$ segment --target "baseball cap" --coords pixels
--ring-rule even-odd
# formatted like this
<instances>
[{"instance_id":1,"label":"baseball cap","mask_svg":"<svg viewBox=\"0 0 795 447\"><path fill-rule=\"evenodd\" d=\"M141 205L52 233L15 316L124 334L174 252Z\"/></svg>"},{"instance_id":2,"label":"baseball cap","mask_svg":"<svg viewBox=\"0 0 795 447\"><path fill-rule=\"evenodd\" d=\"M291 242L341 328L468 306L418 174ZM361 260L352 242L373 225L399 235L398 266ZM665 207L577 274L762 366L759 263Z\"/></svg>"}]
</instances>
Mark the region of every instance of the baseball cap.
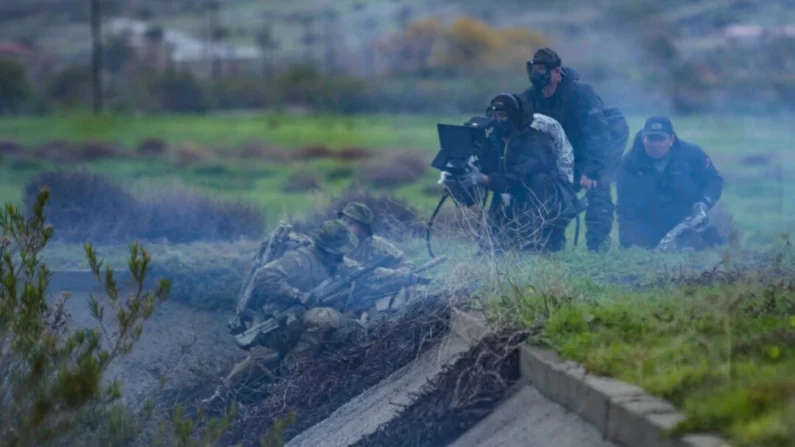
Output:
<instances>
[{"instance_id":1,"label":"baseball cap","mask_svg":"<svg viewBox=\"0 0 795 447\"><path fill-rule=\"evenodd\" d=\"M643 135L660 135L669 136L674 134L673 126L669 118L661 116L655 116L647 119L642 131Z\"/></svg>"}]
</instances>

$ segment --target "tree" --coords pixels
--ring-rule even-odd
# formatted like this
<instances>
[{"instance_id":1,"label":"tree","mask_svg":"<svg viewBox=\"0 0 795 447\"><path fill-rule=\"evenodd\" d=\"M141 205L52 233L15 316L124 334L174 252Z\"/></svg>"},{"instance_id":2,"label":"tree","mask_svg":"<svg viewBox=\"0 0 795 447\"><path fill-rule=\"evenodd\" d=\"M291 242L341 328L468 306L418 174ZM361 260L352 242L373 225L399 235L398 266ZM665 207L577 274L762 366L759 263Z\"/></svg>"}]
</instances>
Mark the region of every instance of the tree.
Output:
<instances>
[{"instance_id":1,"label":"tree","mask_svg":"<svg viewBox=\"0 0 795 447\"><path fill-rule=\"evenodd\" d=\"M9 203L0 213L0 348L0 407L3 417L0 421L0 444L7 446L43 445L60 439L74 432L82 415L96 405L108 405L119 399L121 387L117 380L104 384L104 374L112 362L130 352L142 333L143 322L151 316L157 304L165 300L170 290L169 280L161 280L154 291L144 289L151 258L147 251L135 244L130 245L129 270L135 286L125 294L119 289L111 267L103 268L91 244L85 244L85 252L90 269L102 286L105 297L90 296L88 305L97 327L88 329L69 328L66 306L71 294L65 293L54 302L47 301L48 287L51 273L38 255L54 234L52 226L45 223L44 210L50 193L45 187L40 193L29 218Z\"/></svg>"},{"instance_id":2,"label":"tree","mask_svg":"<svg viewBox=\"0 0 795 447\"><path fill-rule=\"evenodd\" d=\"M21 64L13 60L7 59L0 59L0 113L10 112L15 115L19 106L31 97L31 87L28 80L25 67Z\"/></svg>"},{"instance_id":3,"label":"tree","mask_svg":"<svg viewBox=\"0 0 795 447\"><path fill-rule=\"evenodd\" d=\"M94 114L101 113L103 103L102 92L102 44L101 21L102 12L101 7L101 0L91 0L91 24L92 46L92 102Z\"/></svg>"}]
</instances>

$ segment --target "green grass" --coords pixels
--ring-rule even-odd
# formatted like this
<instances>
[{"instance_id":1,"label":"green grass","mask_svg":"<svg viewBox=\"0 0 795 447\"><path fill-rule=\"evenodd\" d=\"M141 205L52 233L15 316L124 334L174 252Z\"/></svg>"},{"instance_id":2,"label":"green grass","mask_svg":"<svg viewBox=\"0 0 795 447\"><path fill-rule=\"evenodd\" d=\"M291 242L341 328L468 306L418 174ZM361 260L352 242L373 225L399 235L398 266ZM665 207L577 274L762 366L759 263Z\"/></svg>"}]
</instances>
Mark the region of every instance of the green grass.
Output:
<instances>
[{"instance_id":1,"label":"green grass","mask_svg":"<svg viewBox=\"0 0 795 447\"><path fill-rule=\"evenodd\" d=\"M490 317L498 325L542 326L542 332L531 342L551 348L566 358L580 362L592 374L614 377L638 385L682 409L687 418L670 434L720 432L736 446L791 446L795 441L795 285L792 281L793 256L790 252L778 263L771 258L766 262L759 262L762 251L738 253L714 274L698 274L717 253L699 254L700 259L680 259L683 273L661 276L667 281L649 281L663 272L653 268L678 263L672 256L662 256L650 263L641 253L623 253L623 261L611 255L601 261L569 258L562 268L540 261L543 272L503 274L502 293L491 294L486 300ZM622 277L633 264L631 271L641 275L633 278Z\"/></svg>"},{"instance_id":2,"label":"green grass","mask_svg":"<svg viewBox=\"0 0 795 447\"><path fill-rule=\"evenodd\" d=\"M36 119L5 119L0 122L0 139L35 145L49 140L64 139L76 142L93 140L115 142L131 150L142 138L159 137L173 144L192 142L209 151L220 147L233 148L246 141L255 141L277 145L289 150L312 144L322 144L335 149L354 146L369 148L384 156L394 151L412 148L427 154L428 164L438 147L435 124L439 122L461 123L467 116L414 116L380 115L358 116L260 114L240 116L169 116L155 117L74 115ZM726 179L723 201L733 215L746 240L753 242L769 242L778 232L795 230L795 209L789 197L795 195L792 166L795 158L789 150L794 136L790 118L722 117L674 117L675 127L682 138L700 145L709 152ZM300 216L344 189L352 179L339 178L325 180L322 192L315 194L284 194L280 189L289 176L297 169L314 172L324 179L337 166L334 161L324 160L280 165L265 161L234 162L222 158L199 166L178 168L165 161L139 160L109 160L92 163L60 164L63 169L85 167L106 174L127 185L156 184L176 178L219 197L253 203L265 211L269 225L285 213ZM19 204L21 187L27 179L41 170L56 167L47 163L9 164L0 164L0 193L4 199ZM430 170L420 181L403 187L385 189L411 202L427 215L437 200L422 194L422 189L436 182L439 174ZM746 156L772 153L775 157L768 164L750 165L743 160ZM642 126L644 117L634 116L628 118L633 132Z\"/></svg>"}]
</instances>

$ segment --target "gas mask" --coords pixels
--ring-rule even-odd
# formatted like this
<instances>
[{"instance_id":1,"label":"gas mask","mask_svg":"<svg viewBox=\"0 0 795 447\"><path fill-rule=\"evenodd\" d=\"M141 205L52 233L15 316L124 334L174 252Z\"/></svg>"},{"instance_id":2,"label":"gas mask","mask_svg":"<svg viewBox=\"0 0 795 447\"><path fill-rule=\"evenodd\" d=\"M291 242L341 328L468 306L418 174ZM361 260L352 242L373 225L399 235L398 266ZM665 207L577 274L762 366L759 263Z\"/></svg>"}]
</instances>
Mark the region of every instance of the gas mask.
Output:
<instances>
[{"instance_id":1,"label":"gas mask","mask_svg":"<svg viewBox=\"0 0 795 447\"><path fill-rule=\"evenodd\" d=\"M516 126L514 122L510 118L505 120L495 120L495 128L500 136L508 136L512 134L516 130Z\"/></svg>"},{"instance_id":2,"label":"gas mask","mask_svg":"<svg viewBox=\"0 0 795 447\"><path fill-rule=\"evenodd\" d=\"M531 61L526 62L526 72L531 83L536 89L542 89L548 85L551 80L551 70L549 66L546 66L547 70L543 73L534 72L533 67L534 63Z\"/></svg>"},{"instance_id":3,"label":"gas mask","mask_svg":"<svg viewBox=\"0 0 795 447\"><path fill-rule=\"evenodd\" d=\"M536 89L541 90L549 84L551 80L551 74L550 70L545 71L547 72L541 73L535 72L531 72L529 78L532 84Z\"/></svg>"}]
</instances>

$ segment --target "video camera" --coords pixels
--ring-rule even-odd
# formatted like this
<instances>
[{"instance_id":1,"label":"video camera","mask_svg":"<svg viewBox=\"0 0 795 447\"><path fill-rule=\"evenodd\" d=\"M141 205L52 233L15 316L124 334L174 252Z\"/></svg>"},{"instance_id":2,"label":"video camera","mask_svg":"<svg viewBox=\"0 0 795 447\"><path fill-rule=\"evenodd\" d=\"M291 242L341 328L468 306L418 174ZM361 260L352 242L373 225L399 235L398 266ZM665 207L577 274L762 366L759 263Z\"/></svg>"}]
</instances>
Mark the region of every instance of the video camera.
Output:
<instances>
[{"instance_id":1,"label":"video camera","mask_svg":"<svg viewBox=\"0 0 795 447\"><path fill-rule=\"evenodd\" d=\"M495 127L496 121L483 117L473 117L462 125L457 125L437 123L437 131L440 145L440 149L431 163L432 167L442 172L439 184L445 185L445 191L435 209L427 225L426 238L427 249L431 257L435 257L430 245L430 237L434 219L448 197L452 197L457 204L469 207L480 201L484 204L488 194L478 194L477 187L465 188L457 182L448 182L449 178L459 177L469 172L472 166L477 165L483 172L482 159Z\"/></svg>"},{"instance_id":2,"label":"video camera","mask_svg":"<svg viewBox=\"0 0 795 447\"><path fill-rule=\"evenodd\" d=\"M486 118L474 117L462 125L445 124L439 123L437 127L440 149L431 164L432 167L452 176L459 176L468 172L470 163L476 161L494 126L494 121Z\"/></svg>"}]
</instances>

